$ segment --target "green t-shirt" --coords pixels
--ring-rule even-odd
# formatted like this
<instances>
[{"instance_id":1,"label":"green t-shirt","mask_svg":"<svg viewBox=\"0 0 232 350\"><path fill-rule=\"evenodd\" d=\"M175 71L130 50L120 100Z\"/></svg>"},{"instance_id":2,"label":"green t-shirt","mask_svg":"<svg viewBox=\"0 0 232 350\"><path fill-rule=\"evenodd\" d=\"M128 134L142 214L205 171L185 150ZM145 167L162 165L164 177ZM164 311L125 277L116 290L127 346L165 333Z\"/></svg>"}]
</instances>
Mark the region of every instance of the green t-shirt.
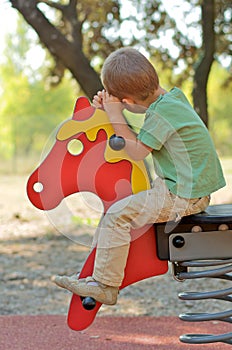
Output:
<instances>
[{"instance_id":1,"label":"green t-shirt","mask_svg":"<svg viewBox=\"0 0 232 350\"><path fill-rule=\"evenodd\" d=\"M198 115L194 110L181 90L177 88L173 88L170 92L159 96L157 100L151 104L147 111L144 123L138 135L138 139L145 144L153 149L152 154L156 174L160 177L164 179L170 191L178 196L186 198L198 198L208 195L226 185L219 160L212 140L206 127Z\"/></svg>"}]
</instances>

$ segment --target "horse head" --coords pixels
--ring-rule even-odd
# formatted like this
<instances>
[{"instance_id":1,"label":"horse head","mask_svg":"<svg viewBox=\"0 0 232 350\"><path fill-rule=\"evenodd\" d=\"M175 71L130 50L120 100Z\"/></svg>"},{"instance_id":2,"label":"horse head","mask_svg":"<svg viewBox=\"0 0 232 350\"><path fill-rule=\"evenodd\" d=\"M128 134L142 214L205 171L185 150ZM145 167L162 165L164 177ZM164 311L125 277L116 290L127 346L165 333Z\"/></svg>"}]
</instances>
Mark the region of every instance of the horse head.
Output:
<instances>
[{"instance_id":1,"label":"horse head","mask_svg":"<svg viewBox=\"0 0 232 350\"><path fill-rule=\"evenodd\" d=\"M87 98L79 97L76 102L72 118L67 120L59 127L54 144L47 156L29 178L27 185L27 193L30 200L34 206L42 210L49 210L57 207L64 198L74 193L85 191L91 192L95 194L102 200L105 212L112 203L130 194L149 188L150 184L145 166L142 161L136 162L131 159L123 149L112 148L112 144L109 141L114 133L113 128L109 121L107 114L103 111L95 108L91 106Z\"/></svg>"}]
</instances>

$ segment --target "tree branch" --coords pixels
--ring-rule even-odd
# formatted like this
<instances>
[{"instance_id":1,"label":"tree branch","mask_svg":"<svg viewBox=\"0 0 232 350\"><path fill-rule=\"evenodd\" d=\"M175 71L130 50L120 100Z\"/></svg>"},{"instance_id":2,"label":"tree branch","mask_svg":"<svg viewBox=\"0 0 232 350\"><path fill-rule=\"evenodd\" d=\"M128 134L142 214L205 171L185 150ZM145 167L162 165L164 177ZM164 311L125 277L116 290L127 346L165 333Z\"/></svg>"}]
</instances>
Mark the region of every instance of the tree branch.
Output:
<instances>
[{"instance_id":1,"label":"tree branch","mask_svg":"<svg viewBox=\"0 0 232 350\"><path fill-rule=\"evenodd\" d=\"M206 91L209 74L214 58L215 48L214 16L215 16L214 0L203 0L201 7L202 13L202 30L203 50L203 54L200 63L196 69L194 79L193 98L194 106L196 110L200 115L202 119L207 126L208 122L207 95L207 91Z\"/></svg>"},{"instance_id":2,"label":"tree branch","mask_svg":"<svg viewBox=\"0 0 232 350\"><path fill-rule=\"evenodd\" d=\"M79 35L75 35L74 42L71 42L54 26L50 22L44 15L36 5L40 2L36 0L10 0L12 6L19 11L27 22L37 33L40 39L40 40L54 57L59 59L62 63L73 75L89 98L93 97L97 90L102 89L102 85L98 75L91 66L89 61L82 51L81 32L79 28ZM68 10L72 8L76 2L76 0L70 0L70 7ZM74 18L74 13L72 12L71 20ZM76 21L78 24L77 18Z\"/></svg>"}]
</instances>

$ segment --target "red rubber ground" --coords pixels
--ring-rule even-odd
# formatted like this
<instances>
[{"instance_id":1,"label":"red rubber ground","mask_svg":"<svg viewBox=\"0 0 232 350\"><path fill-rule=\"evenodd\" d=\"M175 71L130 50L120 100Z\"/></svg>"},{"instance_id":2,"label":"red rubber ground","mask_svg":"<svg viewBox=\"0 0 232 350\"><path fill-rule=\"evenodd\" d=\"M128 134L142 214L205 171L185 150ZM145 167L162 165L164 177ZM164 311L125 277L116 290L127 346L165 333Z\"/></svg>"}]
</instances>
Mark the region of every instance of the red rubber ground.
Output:
<instances>
[{"instance_id":1,"label":"red rubber ground","mask_svg":"<svg viewBox=\"0 0 232 350\"><path fill-rule=\"evenodd\" d=\"M109 350L144 350L148 349L167 350L227 350L232 349L230 345L219 343L203 345L192 345L184 344L179 342L179 335L187 333L212 333L216 334L230 331L229 326L222 323L209 322L192 324L181 321L177 318L173 317L135 317L131 318L113 317L98 317L93 324L87 330L80 332L71 331L67 326L65 316L47 315L43 316L0 316L0 349L3 350Z\"/></svg>"}]
</instances>

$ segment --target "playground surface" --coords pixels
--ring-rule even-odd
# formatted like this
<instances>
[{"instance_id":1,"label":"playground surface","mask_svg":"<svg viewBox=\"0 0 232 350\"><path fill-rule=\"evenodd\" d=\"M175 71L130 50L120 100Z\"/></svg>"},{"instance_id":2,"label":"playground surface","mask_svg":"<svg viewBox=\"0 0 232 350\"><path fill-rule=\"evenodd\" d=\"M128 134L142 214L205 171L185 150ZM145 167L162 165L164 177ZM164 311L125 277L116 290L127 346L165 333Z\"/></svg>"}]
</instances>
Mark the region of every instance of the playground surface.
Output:
<instances>
[{"instance_id":1,"label":"playground surface","mask_svg":"<svg viewBox=\"0 0 232 350\"><path fill-rule=\"evenodd\" d=\"M193 345L186 344L179 342L179 335L189 333L221 333L230 331L227 325L217 322L210 322L193 324L181 321L176 317L152 317L148 316L130 317L97 317L94 323L86 330L79 332L75 332L68 328L66 321L66 317L62 315L37 315L33 316L27 315L23 315L8 316L0 316L0 349L7 350L77 350L116 350L120 349L127 350L141 350L145 349L166 350L229 350L230 345L221 343Z\"/></svg>"}]
</instances>

